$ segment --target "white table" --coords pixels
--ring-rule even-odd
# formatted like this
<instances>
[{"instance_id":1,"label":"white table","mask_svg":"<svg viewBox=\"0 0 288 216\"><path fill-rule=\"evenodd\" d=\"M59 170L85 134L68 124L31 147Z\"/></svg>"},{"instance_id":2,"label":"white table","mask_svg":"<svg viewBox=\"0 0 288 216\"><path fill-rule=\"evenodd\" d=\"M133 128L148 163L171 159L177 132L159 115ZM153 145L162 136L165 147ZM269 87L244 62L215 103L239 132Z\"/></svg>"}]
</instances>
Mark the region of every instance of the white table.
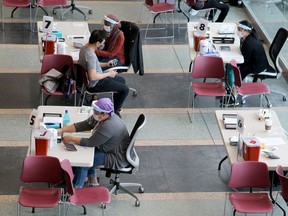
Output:
<instances>
[{"instance_id":1,"label":"white table","mask_svg":"<svg viewBox=\"0 0 288 216\"><path fill-rule=\"evenodd\" d=\"M232 44L213 44L216 48L216 50L223 59L224 64L225 63L229 63L232 59L235 59L237 63L243 63L244 61L243 55L241 54L240 47L240 40L236 33L237 31L236 24L234 23L213 23L209 22L208 26L210 29L210 36L209 40L213 41L212 40L212 37L222 37L226 35L220 35L218 34L218 30L222 27L223 29L223 25L236 27L235 28L235 34L229 35L226 36L229 37L234 37L235 39L234 43ZM195 28L198 24L198 22L188 22L187 24L188 38L189 45L190 57L192 63L197 54L194 48L194 34ZM230 51L222 51L219 46L228 46L230 47Z\"/></svg>"},{"instance_id":2,"label":"white table","mask_svg":"<svg viewBox=\"0 0 288 216\"><path fill-rule=\"evenodd\" d=\"M94 155L94 147L84 147L77 145L74 146L78 149L74 152L65 150L62 142L56 145L58 146L52 149L48 148L48 156L53 156L59 158L60 162L67 158L71 162L72 166L83 167L90 167L93 165ZM73 123L87 119L89 115L88 113L80 113L80 107L75 107L55 106L38 106L38 116L36 117L35 126L39 128L39 125L43 118L43 113L61 113L63 117L66 108L68 110L70 118L70 123ZM35 142L34 135L32 132L31 143L31 155L35 155ZM88 132L84 133L73 133L73 135L81 137L89 137L91 133ZM28 155L30 155L30 149L28 149Z\"/></svg>"},{"instance_id":3,"label":"white table","mask_svg":"<svg viewBox=\"0 0 288 216\"><path fill-rule=\"evenodd\" d=\"M229 138L233 136L238 136L239 134L238 130L225 129L222 117L223 114L232 113L236 113L242 115L244 119L245 125L244 131L243 135L255 135L255 136L263 139L272 138L281 138L286 143L281 145L276 142L274 146L277 148L273 152L281 158L279 159L271 159L266 157L262 150L260 153L259 161L264 162L267 164L269 171L275 171L277 166L280 165L286 170L288 170L288 159L287 155L288 151L288 141L284 131L274 110L270 110L272 117L273 124L271 132L265 131L265 122L258 120L258 116L259 110L254 109L252 110L219 110L215 111L217 121L221 134L223 140L224 146L226 150L228 159L231 164L238 161L243 159L239 158L237 152L237 146L231 146L229 142ZM270 146L266 145L266 150L270 151L273 146L269 145ZM219 166L220 169L221 162Z\"/></svg>"},{"instance_id":4,"label":"white table","mask_svg":"<svg viewBox=\"0 0 288 216\"><path fill-rule=\"evenodd\" d=\"M66 49L66 54L72 56L74 63L78 63L80 49L75 48L73 42L77 42L82 44L86 44L89 40L90 34L89 27L87 22L54 22L53 25L53 31L58 31L62 32L62 38L65 38L65 42L67 46ZM44 55L42 42L41 38L47 33L39 32L42 27L42 21L38 21L37 23L38 37L38 47L40 60L42 63L43 55Z\"/></svg>"}]
</instances>

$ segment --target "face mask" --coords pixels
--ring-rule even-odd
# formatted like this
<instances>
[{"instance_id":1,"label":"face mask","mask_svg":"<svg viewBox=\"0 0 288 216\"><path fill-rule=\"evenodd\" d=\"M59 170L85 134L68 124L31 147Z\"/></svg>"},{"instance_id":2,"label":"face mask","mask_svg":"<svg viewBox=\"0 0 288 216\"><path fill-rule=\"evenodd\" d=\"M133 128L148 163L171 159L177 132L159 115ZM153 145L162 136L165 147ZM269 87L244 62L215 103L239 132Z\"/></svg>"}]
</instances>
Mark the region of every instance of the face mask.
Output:
<instances>
[{"instance_id":1,"label":"face mask","mask_svg":"<svg viewBox=\"0 0 288 216\"><path fill-rule=\"evenodd\" d=\"M240 39L243 38L243 31L237 31L237 34Z\"/></svg>"},{"instance_id":2,"label":"face mask","mask_svg":"<svg viewBox=\"0 0 288 216\"><path fill-rule=\"evenodd\" d=\"M93 112L93 116L95 120L99 122L100 120L101 122L101 118L99 118L99 116L94 113Z\"/></svg>"},{"instance_id":3,"label":"face mask","mask_svg":"<svg viewBox=\"0 0 288 216\"><path fill-rule=\"evenodd\" d=\"M99 44L101 45L97 48L100 50L103 50L105 46L105 44Z\"/></svg>"},{"instance_id":4,"label":"face mask","mask_svg":"<svg viewBox=\"0 0 288 216\"><path fill-rule=\"evenodd\" d=\"M111 26L104 25L103 30L104 30L108 33L110 33L111 29Z\"/></svg>"}]
</instances>

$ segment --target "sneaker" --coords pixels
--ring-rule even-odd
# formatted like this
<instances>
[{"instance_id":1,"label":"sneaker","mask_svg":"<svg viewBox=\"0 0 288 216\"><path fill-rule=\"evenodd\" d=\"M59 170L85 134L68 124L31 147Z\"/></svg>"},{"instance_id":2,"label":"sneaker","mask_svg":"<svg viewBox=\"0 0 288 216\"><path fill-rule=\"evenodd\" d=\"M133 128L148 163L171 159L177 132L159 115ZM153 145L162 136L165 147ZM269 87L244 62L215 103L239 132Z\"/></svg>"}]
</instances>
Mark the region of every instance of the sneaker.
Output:
<instances>
[{"instance_id":1,"label":"sneaker","mask_svg":"<svg viewBox=\"0 0 288 216\"><path fill-rule=\"evenodd\" d=\"M235 102L233 98L230 98L230 101L229 98L224 98L224 105L221 98L220 102L221 104L222 105L231 107L229 106L239 106L239 103L237 99Z\"/></svg>"}]
</instances>

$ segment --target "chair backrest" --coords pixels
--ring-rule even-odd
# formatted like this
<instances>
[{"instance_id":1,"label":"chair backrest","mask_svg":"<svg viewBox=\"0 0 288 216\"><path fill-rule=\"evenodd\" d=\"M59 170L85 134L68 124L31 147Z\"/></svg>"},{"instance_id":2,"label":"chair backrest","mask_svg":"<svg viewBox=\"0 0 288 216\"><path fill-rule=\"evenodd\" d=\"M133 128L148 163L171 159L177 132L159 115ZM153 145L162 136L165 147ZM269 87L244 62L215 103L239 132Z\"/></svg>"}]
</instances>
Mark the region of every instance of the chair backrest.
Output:
<instances>
[{"instance_id":1,"label":"chair backrest","mask_svg":"<svg viewBox=\"0 0 288 216\"><path fill-rule=\"evenodd\" d=\"M229 187L234 189L241 188L266 188L270 187L270 183L268 167L267 167L266 163L255 161L243 161L241 162L237 162L232 164L229 182Z\"/></svg>"},{"instance_id":2,"label":"chair backrest","mask_svg":"<svg viewBox=\"0 0 288 216\"><path fill-rule=\"evenodd\" d=\"M281 186L281 194L283 198L286 202L287 204L288 200L288 177L284 175L283 167L280 164L278 167L277 165L276 172L279 178Z\"/></svg>"},{"instance_id":3,"label":"chair backrest","mask_svg":"<svg viewBox=\"0 0 288 216\"><path fill-rule=\"evenodd\" d=\"M194 60L193 65L192 72L191 74L192 78L214 78L219 79L224 78L225 74L223 59L221 57L211 56L197 56Z\"/></svg>"},{"instance_id":4,"label":"chair backrest","mask_svg":"<svg viewBox=\"0 0 288 216\"><path fill-rule=\"evenodd\" d=\"M234 73L234 85L239 88L241 87L242 80L240 71L235 60L234 59L230 61L230 63Z\"/></svg>"},{"instance_id":5,"label":"chair backrest","mask_svg":"<svg viewBox=\"0 0 288 216\"><path fill-rule=\"evenodd\" d=\"M74 79L75 81L75 73L73 60L71 56L69 55L57 54L54 54L50 55L44 55L43 57L41 71L41 75L42 75L48 72L53 68L59 71L60 72L62 72L65 66L69 66L71 71L73 81Z\"/></svg>"},{"instance_id":6,"label":"chair backrest","mask_svg":"<svg viewBox=\"0 0 288 216\"><path fill-rule=\"evenodd\" d=\"M41 182L45 182L54 184L58 184L62 182L63 180L63 174L60 163L59 159L54 157L48 156L27 156L24 160L23 162L22 169L20 177L21 181L25 183Z\"/></svg>"},{"instance_id":7,"label":"chair backrest","mask_svg":"<svg viewBox=\"0 0 288 216\"><path fill-rule=\"evenodd\" d=\"M89 80L88 75L86 71L82 65L78 64L77 67L77 83L82 83L82 85L87 86L89 84Z\"/></svg>"},{"instance_id":8,"label":"chair backrest","mask_svg":"<svg viewBox=\"0 0 288 216\"><path fill-rule=\"evenodd\" d=\"M31 3L31 1L29 0L23 0L19 1L11 0L4 0L2 1L3 5L4 5L8 7L26 7L30 5Z\"/></svg>"},{"instance_id":9,"label":"chair backrest","mask_svg":"<svg viewBox=\"0 0 288 216\"><path fill-rule=\"evenodd\" d=\"M149 6L153 6L154 4L154 0L145 0L145 5Z\"/></svg>"},{"instance_id":10,"label":"chair backrest","mask_svg":"<svg viewBox=\"0 0 288 216\"><path fill-rule=\"evenodd\" d=\"M142 129L146 122L146 117L143 115L145 114L140 114L130 134L130 143L127 149L126 154L126 158L129 163L134 167L133 171L137 171L139 167L139 158L134 147L136 139L137 136L140 130Z\"/></svg>"},{"instance_id":11,"label":"chair backrest","mask_svg":"<svg viewBox=\"0 0 288 216\"><path fill-rule=\"evenodd\" d=\"M278 60L279 56L279 54L281 50L286 42L288 35L288 30L284 29L285 28L280 28L277 32L275 36L269 49L269 55L274 65L276 71L278 72L282 72L281 68L280 68Z\"/></svg>"},{"instance_id":12,"label":"chair backrest","mask_svg":"<svg viewBox=\"0 0 288 216\"><path fill-rule=\"evenodd\" d=\"M38 4L44 7L47 6L66 6L67 4L67 0L38 0Z\"/></svg>"},{"instance_id":13,"label":"chair backrest","mask_svg":"<svg viewBox=\"0 0 288 216\"><path fill-rule=\"evenodd\" d=\"M63 176L64 174L64 179L66 186L66 192L70 195L72 196L74 193L74 189L73 182L74 176L71 164L69 160L66 159L61 162L61 167L64 173Z\"/></svg>"}]
</instances>

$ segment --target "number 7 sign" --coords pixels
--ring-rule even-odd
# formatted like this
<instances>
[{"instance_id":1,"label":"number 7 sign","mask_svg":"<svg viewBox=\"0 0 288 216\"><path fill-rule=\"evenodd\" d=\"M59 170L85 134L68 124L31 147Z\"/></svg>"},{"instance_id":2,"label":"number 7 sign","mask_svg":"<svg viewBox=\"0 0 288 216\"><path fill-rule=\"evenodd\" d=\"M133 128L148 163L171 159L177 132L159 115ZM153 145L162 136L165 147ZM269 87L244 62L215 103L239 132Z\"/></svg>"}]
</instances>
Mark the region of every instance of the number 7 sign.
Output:
<instances>
[{"instance_id":1,"label":"number 7 sign","mask_svg":"<svg viewBox=\"0 0 288 216\"><path fill-rule=\"evenodd\" d=\"M52 32L53 28L53 17L47 16L43 16L42 27L42 32L48 33Z\"/></svg>"}]
</instances>

